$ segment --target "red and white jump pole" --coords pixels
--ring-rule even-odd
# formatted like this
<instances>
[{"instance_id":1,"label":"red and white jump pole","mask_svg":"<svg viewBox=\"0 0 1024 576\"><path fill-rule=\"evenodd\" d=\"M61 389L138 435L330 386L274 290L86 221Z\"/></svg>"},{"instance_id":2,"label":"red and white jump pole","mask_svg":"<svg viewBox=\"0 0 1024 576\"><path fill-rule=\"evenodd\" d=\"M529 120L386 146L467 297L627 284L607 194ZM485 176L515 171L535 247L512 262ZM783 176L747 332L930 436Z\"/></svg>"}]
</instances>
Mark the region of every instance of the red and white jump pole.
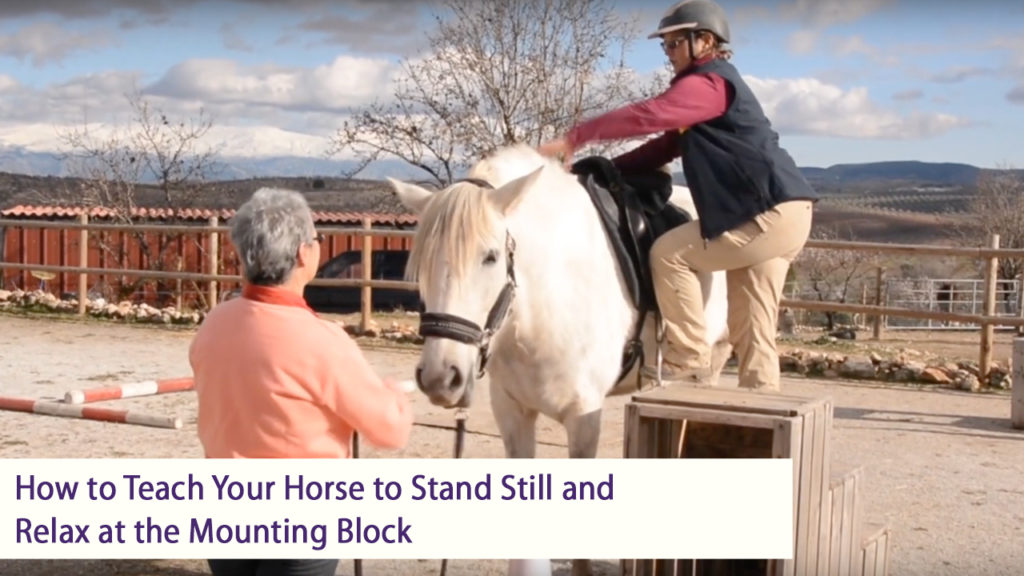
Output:
<instances>
[{"instance_id":1,"label":"red and white jump pole","mask_svg":"<svg viewBox=\"0 0 1024 576\"><path fill-rule=\"evenodd\" d=\"M180 429L182 425L181 419L177 417L154 415L125 410L75 405L49 400L0 396L0 410L16 411L62 417L141 425L162 428Z\"/></svg>"},{"instance_id":2,"label":"red and white jump pole","mask_svg":"<svg viewBox=\"0 0 1024 576\"><path fill-rule=\"evenodd\" d=\"M64 402L70 404L78 404L117 399L191 390L195 387L192 377L178 378L148 381L97 388L72 390L65 394Z\"/></svg>"}]
</instances>

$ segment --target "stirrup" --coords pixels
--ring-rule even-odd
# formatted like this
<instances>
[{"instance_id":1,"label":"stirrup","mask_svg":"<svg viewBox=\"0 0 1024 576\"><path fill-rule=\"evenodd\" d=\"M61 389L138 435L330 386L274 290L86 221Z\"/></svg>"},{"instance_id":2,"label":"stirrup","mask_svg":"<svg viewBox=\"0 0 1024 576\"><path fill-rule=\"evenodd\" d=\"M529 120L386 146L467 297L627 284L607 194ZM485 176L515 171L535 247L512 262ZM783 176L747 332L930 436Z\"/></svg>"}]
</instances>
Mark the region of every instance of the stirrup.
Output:
<instances>
[{"instance_id":1,"label":"stirrup","mask_svg":"<svg viewBox=\"0 0 1024 576\"><path fill-rule=\"evenodd\" d=\"M655 361L656 373L656 384L659 388L663 386L662 372L663 364L663 351L662 347L665 336L665 325L662 317L659 311L656 317L655 333L656 347L656 357Z\"/></svg>"}]
</instances>

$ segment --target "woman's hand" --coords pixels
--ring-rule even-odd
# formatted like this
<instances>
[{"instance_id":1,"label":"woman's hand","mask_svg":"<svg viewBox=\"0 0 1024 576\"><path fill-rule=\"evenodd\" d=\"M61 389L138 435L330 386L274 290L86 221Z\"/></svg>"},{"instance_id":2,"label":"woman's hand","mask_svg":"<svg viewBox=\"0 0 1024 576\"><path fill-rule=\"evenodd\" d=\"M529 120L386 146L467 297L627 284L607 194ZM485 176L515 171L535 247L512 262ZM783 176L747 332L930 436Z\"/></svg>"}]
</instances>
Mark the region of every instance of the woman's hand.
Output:
<instances>
[{"instance_id":1,"label":"woman's hand","mask_svg":"<svg viewBox=\"0 0 1024 576\"><path fill-rule=\"evenodd\" d=\"M541 144L537 149L538 153L544 156L560 159L567 169L571 166L572 160L573 150L567 139L563 138L558 138Z\"/></svg>"}]
</instances>

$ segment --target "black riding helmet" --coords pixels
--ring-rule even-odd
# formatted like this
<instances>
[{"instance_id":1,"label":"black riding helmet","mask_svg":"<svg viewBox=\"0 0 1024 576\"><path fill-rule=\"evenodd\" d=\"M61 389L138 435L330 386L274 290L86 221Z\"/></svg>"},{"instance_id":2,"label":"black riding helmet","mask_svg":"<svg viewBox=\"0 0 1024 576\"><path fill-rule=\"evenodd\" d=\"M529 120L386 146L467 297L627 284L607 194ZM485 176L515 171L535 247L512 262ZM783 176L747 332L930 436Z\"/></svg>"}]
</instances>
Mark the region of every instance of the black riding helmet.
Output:
<instances>
[{"instance_id":1,"label":"black riding helmet","mask_svg":"<svg viewBox=\"0 0 1024 576\"><path fill-rule=\"evenodd\" d=\"M720 42L726 43L730 42L730 33L728 21L724 10L712 0L683 0L670 8L664 15L658 25L658 29L647 37L652 39L677 30L687 30L691 32L706 30L717 36Z\"/></svg>"}]
</instances>

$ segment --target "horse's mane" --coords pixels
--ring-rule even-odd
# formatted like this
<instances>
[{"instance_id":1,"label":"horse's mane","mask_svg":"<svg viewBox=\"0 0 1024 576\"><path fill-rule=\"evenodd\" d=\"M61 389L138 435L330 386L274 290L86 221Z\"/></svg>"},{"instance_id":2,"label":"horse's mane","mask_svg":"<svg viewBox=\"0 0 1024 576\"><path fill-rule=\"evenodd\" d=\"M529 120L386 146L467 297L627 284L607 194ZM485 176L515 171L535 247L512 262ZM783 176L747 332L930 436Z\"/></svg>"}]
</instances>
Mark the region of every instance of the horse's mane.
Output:
<instances>
[{"instance_id":1,"label":"horse's mane","mask_svg":"<svg viewBox=\"0 0 1024 576\"><path fill-rule=\"evenodd\" d=\"M476 251L481 244L503 246L504 239L499 237L498 227L499 215L487 196L490 190L469 182L457 182L434 194L419 217L419 223L414 236L406 270L406 280L419 283L421 292L435 280L430 276L437 271L437 259L447 256L450 274L462 279L478 255ZM499 148L481 160L469 170L467 177L481 179L497 188L516 178L527 175L546 163L565 173L560 164L541 155L533 147L517 144Z\"/></svg>"},{"instance_id":2,"label":"horse's mane","mask_svg":"<svg viewBox=\"0 0 1024 576\"><path fill-rule=\"evenodd\" d=\"M461 278L465 273L476 252L478 246L482 243L493 243L496 239L496 213L485 196L486 190L472 183L460 182L434 194L419 217L419 222L414 236L405 275L409 281L419 282L421 293L434 282L432 276L438 269L436 265L439 258L447 257L451 273Z\"/></svg>"},{"instance_id":3,"label":"horse's mane","mask_svg":"<svg viewBox=\"0 0 1024 576\"><path fill-rule=\"evenodd\" d=\"M468 177L485 180L495 187L499 187L514 179L524 176L532 172L542 165L564 172L560 163L542 155L533 148L524 144L514 144L499 148L479 161L468 171Z\"/></svg>"},{"instance_id":4,"label":"horse's mane","mask_svg":"<svg viewBox=\"0 0 1024 576\"><path fill-rule=\"evenodd\" d=\"M486 198L490 190L471 182L460 181L434 194L421 214L406 268L406 280L419 283L421 292L432 283L438 257L446 256L450 266L449 273L463 279L472 261L480 256L475 252L480 244L504 246L504 238L499 238L499 215L493 203ZM524 145L512 145L497 149L476 163L467 173L467 177L482 179L495 188L500 188L510 181L536 170L543 165L554 171L548 173L568 175L559 162L543 156L534 149Z\"/></svg>"}]
</instances>

